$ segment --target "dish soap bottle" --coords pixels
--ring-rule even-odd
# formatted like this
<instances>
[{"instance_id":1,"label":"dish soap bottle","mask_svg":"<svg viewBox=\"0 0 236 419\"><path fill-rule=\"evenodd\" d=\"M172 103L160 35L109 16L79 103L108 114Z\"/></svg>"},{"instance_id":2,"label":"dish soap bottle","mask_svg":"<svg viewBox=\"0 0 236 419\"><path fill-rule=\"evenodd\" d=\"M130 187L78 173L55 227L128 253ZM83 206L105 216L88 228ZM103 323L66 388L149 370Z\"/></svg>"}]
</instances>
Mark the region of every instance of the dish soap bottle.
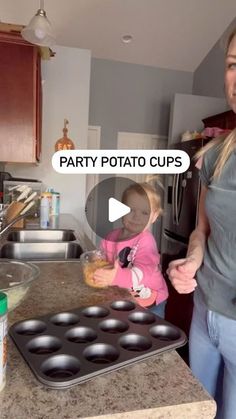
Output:
<instances>
[{"instance_id":1,"label":"dish soap bottle","mask_svg":"<svg viewBox=\"0 0 236 419\"><path fill-rule=\"evenodd\" d=\"M47 193L43 193L41 196L40 209L40 227L46 229L48 226L49 228L50 212L50 202L49 197Z\"/></svg>"},{"instance_id":2,"label":"dish soap bottle","mask_svg":"<svg viewBox=\"0 0 236 419\"><path fill-rule=\"evenodd\" d=\"M3 293L0 293L0 391L4 388L6 381L6 374L7 354L7 295Z\"/></svg>"}]
</instances>

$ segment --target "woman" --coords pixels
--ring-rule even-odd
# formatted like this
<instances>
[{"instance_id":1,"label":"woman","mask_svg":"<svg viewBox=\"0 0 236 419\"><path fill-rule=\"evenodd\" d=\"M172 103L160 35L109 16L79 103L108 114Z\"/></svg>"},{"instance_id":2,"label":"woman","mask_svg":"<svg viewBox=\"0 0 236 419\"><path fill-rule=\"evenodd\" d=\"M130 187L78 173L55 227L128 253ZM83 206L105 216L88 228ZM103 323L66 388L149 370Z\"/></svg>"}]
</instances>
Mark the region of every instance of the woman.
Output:
<instances>
[{"instance_id":1,"label":"woman","mask_svg":"<svg viewBox=\"0 0 236 419\"><path fill-rule=\"evenodd\" d=\"M169 264L168 275L175 289L180 293L189 293L195 290L193 316L191 325L189 346L190 350L190 364L193 372L217 402L217 419L236 419L236 413L236 128L225 138L218 138L207 144L200 153L203 157L203 162L200 174L202 184L199 208L199 216L198 225L191 235L186 258L173 261ZM225 87L227 99L232 110L236 113L236 29L231 34L228 40L226 52L225 81Z\"/></svg>"}]
</instances>

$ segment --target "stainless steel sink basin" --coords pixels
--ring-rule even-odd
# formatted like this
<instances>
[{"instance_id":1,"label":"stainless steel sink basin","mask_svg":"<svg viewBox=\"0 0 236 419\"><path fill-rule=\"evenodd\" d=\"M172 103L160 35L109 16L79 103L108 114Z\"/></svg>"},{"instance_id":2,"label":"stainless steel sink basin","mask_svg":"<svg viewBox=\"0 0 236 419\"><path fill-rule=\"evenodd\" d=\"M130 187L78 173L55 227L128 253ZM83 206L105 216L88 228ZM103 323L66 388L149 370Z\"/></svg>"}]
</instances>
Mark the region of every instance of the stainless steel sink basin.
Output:
<instances>
[{"instance_id":1,"label":"stainless steel sink basin","mask_svg":"<svg viewBox=\"0 0 236 419\"><path fill-rule=\"evenodd\" d=\"M68 242L76 240L75 234L74 234L73 230L49 230L51 229L44 230L29 229L25 230L12 231L8 236L6 240L13 242L27 243L31 242L35 243L46 242Z\"/></svg>"},{"instance_id":2,"label":"stainless steel sink basin","mask_svg":"<svg viewBox=\"0 0 236 419\"><path fill-rule=\"evenodd\" d=\"M25 243L9 242L2 246L0 256L2 258L14 259L27 260L59 260L78 259L83 251L79 243L75 242L65 242Z\"/></svg>"}]
</instances>

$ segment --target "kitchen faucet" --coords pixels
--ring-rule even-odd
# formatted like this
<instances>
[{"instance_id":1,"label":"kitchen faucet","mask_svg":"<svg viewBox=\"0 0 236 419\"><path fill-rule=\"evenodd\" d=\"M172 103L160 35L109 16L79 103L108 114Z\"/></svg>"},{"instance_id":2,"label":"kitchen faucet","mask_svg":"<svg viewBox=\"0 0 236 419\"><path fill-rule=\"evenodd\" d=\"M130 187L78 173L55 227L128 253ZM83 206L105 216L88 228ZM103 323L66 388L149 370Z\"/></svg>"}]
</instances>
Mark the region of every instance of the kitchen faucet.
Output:
<instances>
[{"instance_id":1,"label":"kitchen faucet","mask_svg":"<svg viewBox=\"0 0 236 419\"><path fill-rule=\"evenodd\" d=\"M30 214L30 211L28 211L23 214L21 214L17 216L14 218L2 228L3 223L3 219L1 217L0 220L0 239L10 228L11 227L17 222L23 219Z\"/></svg>"}]
</instances>

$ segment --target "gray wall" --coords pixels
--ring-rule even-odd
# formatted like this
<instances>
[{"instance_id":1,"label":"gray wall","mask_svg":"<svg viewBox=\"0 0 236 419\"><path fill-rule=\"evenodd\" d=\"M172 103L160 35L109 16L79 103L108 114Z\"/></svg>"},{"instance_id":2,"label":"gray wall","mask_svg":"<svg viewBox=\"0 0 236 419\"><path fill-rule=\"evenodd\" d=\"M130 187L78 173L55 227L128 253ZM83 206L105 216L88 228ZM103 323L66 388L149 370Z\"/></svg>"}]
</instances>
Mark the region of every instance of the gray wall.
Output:
<instances>
[{"instance_id":1,"label":"gray wall","mask_svg":"<svg viewBox=\"0 0 236 419\"><path fill-rule=\"evenodd\" d=\"M92 59L91 66L90 99L89 124L101 126L101 148L116 148L118 131L146 133L164 135L168 134L170 103L175 93L192 93L193 73L181 71L170 70L100 59Z\"/></svg>"},{"instance_id":2,"label":"gray wall","mask_svg":"<svg viewBox=\"0 0 236 419\"><path fill-rule=\"evenodd\" d=\"M198 95L210 96L217 97L224 97L224 54L223 50L220 45L220 42L217 42L213 48L208 54L197 69L194 74L193 85L193 94Z\"/></svg>"},{"instance_id":3,"label":"gray wall","mask_svg":"<svg viewBox=\"0 0 236 419\"><path fill-rule=\"evenodd\" d=\"M224 97L224 62L225 58L224 51L224 47L228 38L228 36L236 27L236 19L235 17L228 27L224 32L221 37L198 67L194 73L193 84L193 94L199 95L203 95L217 97Z\"/></svg>"},{"instance_id":4,"label":"gray wall","mask_svg":"<svg viewBox=\"0 0 236 419\"><path fill-rule=\"evenodd\" d=\"M99 59L92 59L91 64L90 95L89 125L96 125L101 126L101 148L117 148L117 135L119 131L151 134L168 135L170 106L175 93L192 93L193 73L187 72L164 69ZM161 220L156 226L156 235L159 247L160 241ZM99 180L101 180L111 175L100 175ZM107 227L107 223L103 226L105 232ZM103 204L97 206L102 210ZM98 209L98 219L100 219L100 214Z\"/></svg>"}]
</instances>

